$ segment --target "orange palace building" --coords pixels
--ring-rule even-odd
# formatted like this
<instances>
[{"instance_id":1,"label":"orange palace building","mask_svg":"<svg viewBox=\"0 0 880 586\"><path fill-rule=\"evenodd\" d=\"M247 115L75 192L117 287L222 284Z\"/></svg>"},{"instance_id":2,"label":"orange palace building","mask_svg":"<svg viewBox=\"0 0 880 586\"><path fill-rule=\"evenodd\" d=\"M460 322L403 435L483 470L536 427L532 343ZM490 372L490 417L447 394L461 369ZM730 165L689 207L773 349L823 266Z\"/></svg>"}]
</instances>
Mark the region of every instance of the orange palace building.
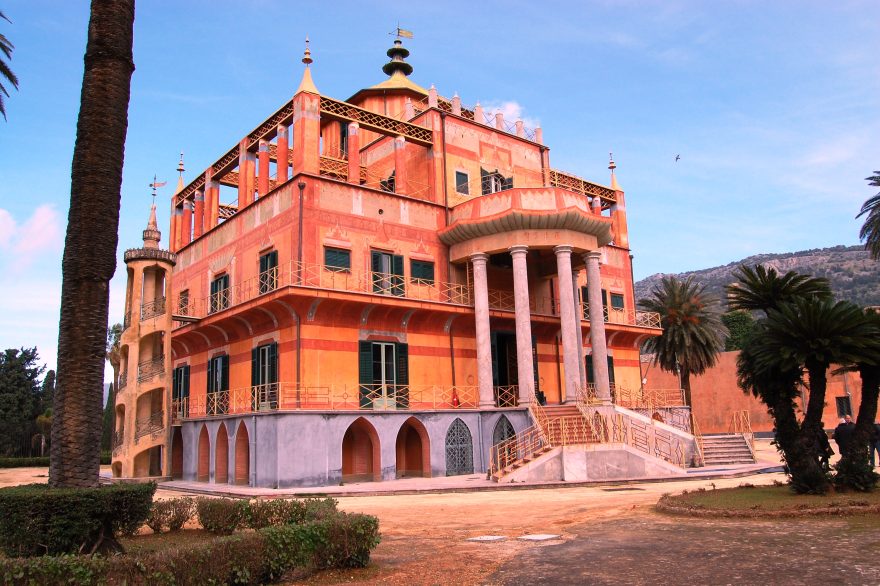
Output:
<instances>
[{"instance_id":1,"label":"orange palace building","mask_svg":"<svg viewBox=\"0 0 880 586\"><path fill-rule=\"evenodd\" d=\"M639 343L660 333L658 315L635 310L624 197L613 172L609 187L554 169L540 130L446 97L412 82L407 50L396 40L383 69L388 78L341 101L321 94L313 81L308 48L301 84L291 99L187 185L180 181L172 202L169 250L160 250L154 212L142 248L126 251L129 279L113 467L114 477L162 477L266 487L317 486L352 481L492 472L495 479L609 477L622 466L630 476L658 469L671 472L693 463L696 448L687 411L676 393L648 405L641 395Z\"/></svg>"}]
</instances>

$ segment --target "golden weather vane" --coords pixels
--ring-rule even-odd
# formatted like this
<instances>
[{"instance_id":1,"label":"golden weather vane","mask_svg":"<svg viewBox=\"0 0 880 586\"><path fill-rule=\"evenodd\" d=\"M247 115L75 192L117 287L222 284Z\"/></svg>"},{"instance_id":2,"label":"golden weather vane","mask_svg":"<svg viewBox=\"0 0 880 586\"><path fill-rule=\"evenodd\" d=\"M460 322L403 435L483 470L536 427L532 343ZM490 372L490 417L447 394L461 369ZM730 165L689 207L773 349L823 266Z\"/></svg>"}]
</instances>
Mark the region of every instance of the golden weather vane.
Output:
<instances>
[{"instance_id":1,"label":"golden weather vane","mask_svg":"<svg viewBox=\"0 0 880 586\"><path fill-rule=\"evenodd\" d=\"M399 26L399 21L395 32L388 33L391 35L396 35L398 39L401 38L405 38L412 39L414 35L412 31L407 30L403 29Z\"/></svg>"}]
</instances>

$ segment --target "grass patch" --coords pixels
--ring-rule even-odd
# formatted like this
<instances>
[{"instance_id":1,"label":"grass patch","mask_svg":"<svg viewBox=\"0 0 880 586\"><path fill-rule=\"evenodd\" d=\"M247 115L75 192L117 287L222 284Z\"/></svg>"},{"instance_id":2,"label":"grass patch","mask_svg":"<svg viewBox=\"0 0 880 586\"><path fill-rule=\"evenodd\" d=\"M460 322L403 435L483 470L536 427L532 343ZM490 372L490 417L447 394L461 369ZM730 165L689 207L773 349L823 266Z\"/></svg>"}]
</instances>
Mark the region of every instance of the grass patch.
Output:
<instances>
[{"instance_id":1,"label":"grass patch","mask_svg":"<svg viewBox=\"0 0 880 586\"><path fill-rule=\"evenodd\" d=\"M736 488L729 489L686 491L679 495L664 495L656 505L659 511L677 514L689 514L699 516L725 516L748 517L773 516L796 516L818 514L880 514L880 491L869 493L842 493L832 491L825 495L796 495L788 485L756 486L746 484Z\"/></svg>"}]
</instances>

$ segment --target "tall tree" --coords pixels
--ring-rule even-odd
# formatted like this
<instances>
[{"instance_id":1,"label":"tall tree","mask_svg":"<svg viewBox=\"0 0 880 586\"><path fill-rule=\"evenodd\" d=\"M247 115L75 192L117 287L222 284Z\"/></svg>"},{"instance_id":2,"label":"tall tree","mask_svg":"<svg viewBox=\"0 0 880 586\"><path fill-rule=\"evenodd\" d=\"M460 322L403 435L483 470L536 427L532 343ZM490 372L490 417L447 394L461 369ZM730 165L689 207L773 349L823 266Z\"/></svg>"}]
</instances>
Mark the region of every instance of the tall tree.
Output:
<instances>
[{"instance_id":1,"label":"tall tree","mask_svg":"<svg viewBox=\"0 0 880 586\"><path fill-rule=\"evenodd\" d=\"M112 440L115 430L115 385L110 383L107 400L103 411L102 428L101 447L102 451L107 451L112 449Z\"/></svg>"},{"instance_id":2,"label":"tall tree","mask_svg":"<svg viewBox=\"0 0 880 586\"><path fill-rule=\"evenodd\" d=\"M653 289L650 297L639 301L640 308L661 314L662 335L646 341L646 350L654 354L656 361L663 370L680 373L686 404L691 406L691 395L690 376L701 374L716 364L718 353L724 349L724 340L728 333L721 320L720 301L705 291L705 287L694 282L692 276L682 281L673 276L663 277L660 284Z\"/></svg>"},{"instance_id":3,"label":"tall tree","mask_svg":"<svg viewBox=\"0 0 880 586\"><path fill-rule=\"evenodd\" d=\"M747 311L738 310L725 312L721 317L722 322L728 330L728 336L725 342L725 351L730 351L741 350L746 340L755 326L755 320L751 313Z\"/></svg>"},{"instance_id":4,"label":"tall tree","mask_svg":"<svg viewBox=\"0 0 880 586\"><path fill-rule=\"evenodd\" d=\"M866 215L865 221L860 231L860 239L865 241L865 246L875 260L880 260L880 191L865 202L856 218ZM874 174L866 179L872 187L880 187L880 171L874 171Z\"/></svg>"},{"instance_id":5,"label":"tall tree","mask_svg":"<svg viewBox=\"0 0 880 586\"><path fill-rule=\"evenodd\" d=\"M131 80L134 67L132 52L135 0L92 0L76 139L72 165L71 198L62 268L63 272L59 333L57 381L54 408L49 479L50 486L97 487L99 471L104 368L105 363L110 280L115 272L121 185Z\"/></svg>"},{"instance_id":6,"label":"tall tree","mask_svg":"<svg viewBox=\"0 0 880 586\"><path fill-rule=\"evenodd\" d=\"M25 445L29 448L40 401L40 377L45 368L38 365L37 348L21 348L20 350L8 349L0 354L0 456L17 456L20 449Z\"/></svg>"},{"instance_id":7,"label":"tall tree","mask_svg":"<svg viewBox=\"0 0 880 586\"><path fill-rule=\"evenodd\" d=\"M5 35L0 34L0 51L4 55L0 60L0 112L6 120L5 102L4 99L9 96L9 92L7 88L4 84L4 80L10 84L13 88L18 89L18 79L11 69L8 62L11 58L14 45L9 41ZM11 23L2 11L0 11L0 18Z\"/></svg>"}]
</instances>

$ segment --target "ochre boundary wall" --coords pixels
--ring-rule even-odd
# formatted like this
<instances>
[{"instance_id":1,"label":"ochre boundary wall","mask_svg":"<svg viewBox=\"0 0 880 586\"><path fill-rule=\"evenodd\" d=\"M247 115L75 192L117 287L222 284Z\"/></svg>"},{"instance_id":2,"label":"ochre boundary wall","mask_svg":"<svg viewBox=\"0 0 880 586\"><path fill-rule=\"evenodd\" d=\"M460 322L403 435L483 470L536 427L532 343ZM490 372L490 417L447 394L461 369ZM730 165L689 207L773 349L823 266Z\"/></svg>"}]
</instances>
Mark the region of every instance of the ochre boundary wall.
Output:
<instances>
[{"instance_id":1,"label":"ochre boundary wall","mask_svg":"<svg viewBox=\"0 0 880 586\"><path fill-rule=\"evenodd\" d=\"M722 433L729 431L732 412L745 410L749 411L753 432L772 432L773 424L765 405L751 395L746 393L737 385L736 372L736 361L739 351L723 352L716 366L702 375L691 377L693 412L700 430L703 434ZM838 414L835 398L849 396L853 414L857 415L861 399L861 380L857 372L833 375L829 371L825 410L823 416L824 427L831 430L838 424ZM673 373L669 373L652 364L642 364L643 375L647 380L646 388L675 388L678 384L678 377ZM805 404L798 400L796 407L800 408Z\"/></svg>"}]
</instances>

